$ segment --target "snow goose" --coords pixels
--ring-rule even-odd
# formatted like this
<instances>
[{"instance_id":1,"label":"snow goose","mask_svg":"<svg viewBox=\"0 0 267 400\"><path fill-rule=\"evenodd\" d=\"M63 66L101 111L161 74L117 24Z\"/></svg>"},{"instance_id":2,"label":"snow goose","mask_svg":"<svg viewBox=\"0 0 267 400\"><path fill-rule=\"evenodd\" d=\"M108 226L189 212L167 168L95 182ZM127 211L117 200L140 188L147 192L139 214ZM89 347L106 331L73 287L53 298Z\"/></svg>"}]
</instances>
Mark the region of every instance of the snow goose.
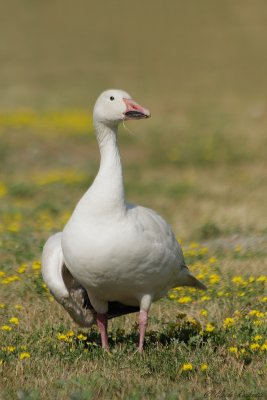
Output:
<instances>
[{"instance_id":1,"label":"snow goose","mask_svg":"<svg viewBox=\"0 0 267 400\"><path fill-rule=\"evenodd\" d=\"M100 331L103 348L108 349L107 322L109 318L139 310L139 351L142 352L149 310L152 302L161 298L170 289L177 286L190 286L205 290L205 286L191 275L185 263L182 251L169 225L153 210L125 202L122 168L117 141L118 124L124 120L143 119L150 117L150 112L132 99L128 93L120 90L107 90L100 95L96 102L93 113L94 126L101 156L100 168L94 182L78 203L63 231L50 237L44 247L42 259L42 271L44 280L57 301L62 304L76 322L81 326L89 327L96 322Z\"/></svg>"}]
</instances>

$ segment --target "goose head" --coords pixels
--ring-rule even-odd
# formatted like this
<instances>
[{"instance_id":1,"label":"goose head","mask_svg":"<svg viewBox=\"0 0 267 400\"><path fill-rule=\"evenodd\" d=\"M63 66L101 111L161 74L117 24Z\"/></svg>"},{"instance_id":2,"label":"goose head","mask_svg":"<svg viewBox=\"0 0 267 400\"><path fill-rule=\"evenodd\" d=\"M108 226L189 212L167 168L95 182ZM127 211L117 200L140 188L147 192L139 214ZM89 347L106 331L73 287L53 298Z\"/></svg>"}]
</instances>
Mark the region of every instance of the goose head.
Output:
<instances>
[{"instance_id":1,"label":"goose head","mask_svg":"<svg viewBox=\"0 0 267 400\"><path fill-rule=\"evenodd\" d=\"M150 117L150 111L147 109L141 106L131 98L131 96L126 92L121 90L111 89L102 93L98 98L95 104L93 113L93 117L95 122L101 122L107 125L118 125L121 121L126 120L144 119Z\"/></svg>"}]
</instances>

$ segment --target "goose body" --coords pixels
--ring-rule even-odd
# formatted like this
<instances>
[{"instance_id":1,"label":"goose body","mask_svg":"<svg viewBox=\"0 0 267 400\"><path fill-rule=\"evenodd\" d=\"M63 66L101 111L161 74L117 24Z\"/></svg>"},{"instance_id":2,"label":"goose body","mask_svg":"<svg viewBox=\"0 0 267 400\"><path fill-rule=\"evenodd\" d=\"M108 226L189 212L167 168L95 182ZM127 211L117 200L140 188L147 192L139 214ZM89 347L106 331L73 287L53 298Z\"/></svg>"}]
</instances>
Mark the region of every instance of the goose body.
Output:
<instances>
[{"instance_id":1,"label":"goose body","mask_svg":"<svg viewBox=\"0 0 267 400\"><path fill-rule=\"evenodd\" d=\"M107 301L119 301L127 305L139 305L143 295L149 295L153 300L157 300L169 289L181 283L183 271L187 272L181 250L169 226L152 210L137 206L125 206L124 214L109 218L104 215L97 221L92 219L80 219L77 215L81 209L78 204L76 213L70 220L63 231L62 246L64 257L67 267L72 274L86 288L90 298L94 297L93 306L101 312L107 312ZM78 232L83 232L80 238Z\"/></svg>"},{"instance_id":2,"label":"goose body","mask_svg":"<svg viewBox=\"0 0 267 400\"><path fill-rule=\"evenodd\" d=\"M150 116L149 111L140 106L125 92L117 90L110 90L101 94L96 103L94 110L94 124L101 155L100 169L92 185L78 203L63 232L50 238L44 248L42 267L44 279L57 300L65 307L75 321L84 326L89 326L96 321L100 329L103 347L108 347L107 338L107 319L111 317L109 313L115 307L114 316L120 315L140 309L139 321L140 329L139 351L142 351L145 331L147 323L147 314L153 301L157 300L166 294L169 289L178 286L191 286L205 289L204 285L191 275L185 263L181 248L168 224L153 210L125 202L121 162L117 142L117 131L119 122L125 119L141 119ZM87 297L90 307L83 306ZM79 293L80 297L72 294ZM79 302L76 298L83 298Z\"/></svg>"}]
</instances>

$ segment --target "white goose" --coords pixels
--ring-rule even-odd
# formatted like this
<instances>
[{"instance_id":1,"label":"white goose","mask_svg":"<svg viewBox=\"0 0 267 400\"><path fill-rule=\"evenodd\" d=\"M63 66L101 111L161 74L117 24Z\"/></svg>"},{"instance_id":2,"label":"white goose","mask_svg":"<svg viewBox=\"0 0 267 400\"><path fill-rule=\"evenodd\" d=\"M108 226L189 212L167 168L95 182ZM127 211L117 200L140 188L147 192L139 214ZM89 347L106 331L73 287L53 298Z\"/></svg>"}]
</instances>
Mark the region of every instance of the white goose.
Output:
<instances>
[{"instance_id":1,"label":"white goose","mask_svg":"<svg viewBox=\"0 0 267 400\"><path fill-rule=\"evenodd\" d=\"M92 185L78 203L62 233L58 233L49 238L44 247L42 259L42 272L44 280L57 301L63 305L72 317L79 325L88 327L97 322L101 335L102 347L108 349L107 320L116 316L139 310L139 327L140 331L139 352L143 352L143 346L148 314L152 302L157 300L166 294L169 289L178 286L190 286L205 290L205 286L191 275L185 263L182 251L170 227L160 216L150 209L127 203L124 196L122 168L117 142L118 125L122 120L149 118L150 112L136 103L126 92L119 90L109 90L102 93L97 100L93 112L94 125L101 155L100 169Z\"/></svg>"}]
</instances>

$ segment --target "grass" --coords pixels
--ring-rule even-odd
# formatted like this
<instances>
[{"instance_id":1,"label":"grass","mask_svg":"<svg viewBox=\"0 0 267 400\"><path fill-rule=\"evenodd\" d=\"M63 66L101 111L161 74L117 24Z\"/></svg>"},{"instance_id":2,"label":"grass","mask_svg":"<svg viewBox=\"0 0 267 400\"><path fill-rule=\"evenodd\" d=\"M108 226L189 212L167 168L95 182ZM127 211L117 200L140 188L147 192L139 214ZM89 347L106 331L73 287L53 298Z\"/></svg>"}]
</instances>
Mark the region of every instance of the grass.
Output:
<instances>
[{"instance_id":1,"label":"grass","mask_svg":"<svg viewBox=\"0 0 267 400\"><path fill-rule=\"evenodd\" d=\"M143 2L141 7L119 7L112 1L105 5L78 2L63 9L61 2L15 2L15 8L5 3L1 15L11 15L0 22L0 33L7 39L0 44L1 67L0 82L0 292L0 399L193 399L250 399L266 397L266 225L267 182L266 177L266 45L265 2L229 2L218 4L208 1L184 4L170 1L163 9L160 1ZM208 285L206 294L188 289L177 289L152 306L144 356L136 354L137 336L136 314L111 321L109 330L111 354L102 352L97 330L80 330L46 291L40 273L40 257L43 244L51 233L61 230L78 200L91 183L97 171L99 160L90 114L95 97L107 87L124 87L142 104L152 109L152 119L127 125L132 133L121 130L119 139L124 168L126 193L129 200L155 209L170 222L181 243L191 270Z\"/></svg>"},{"instance_id":2,"label":"grass","mask_svg":"<svg viewBox=\"0 0 267 400\"><path fill-rule=\"evenodd\" d=\"M57 398L109 398L111 392L113 398L189 398L200 399L220 392L220 397L264 396L264 377L266 366L266 308L267 298L264 289L266 277L252 271L245 279L245 274L235 275L226 269L227 265L236 271L244 261L254 259L255 268L261 264L263 257L249 254L246 250L236 247L234 251L228 250L216 258L210 254L210 250L192 242L185 253L193 271L210 286L206 294L190 289L179 288L170 292L168 298L154 305L150 320L150 328L147 334L145 353L141 357L136 351L138 336L135 316L124 317L111 323L109 338L111 345L111 354L101 351L99 335L95 328L89 331L79 329L67 318L60 307L54 302L44 286L40 274L40 264L36 261L32 263L24 263L11 275L2 273L1 286L9 302L1 305L2 322L1 331L2 341L1 353L3 377L8 377L8 384L3 386L4 398L15 398L20 392L21 398L53 398L57 392ZM13 375L14 365L17 372Z\"/></svg>"}]
</instances>

